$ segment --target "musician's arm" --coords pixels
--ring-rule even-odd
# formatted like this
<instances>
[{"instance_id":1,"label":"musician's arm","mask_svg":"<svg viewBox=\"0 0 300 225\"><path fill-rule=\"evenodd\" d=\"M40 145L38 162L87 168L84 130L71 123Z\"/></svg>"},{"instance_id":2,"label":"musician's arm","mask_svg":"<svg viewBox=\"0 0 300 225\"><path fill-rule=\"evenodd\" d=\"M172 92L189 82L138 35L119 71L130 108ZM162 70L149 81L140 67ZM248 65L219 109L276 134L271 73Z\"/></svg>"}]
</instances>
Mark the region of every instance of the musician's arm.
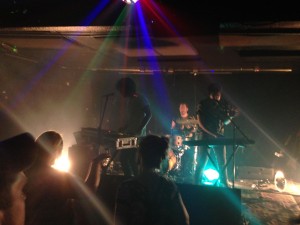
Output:
<instances>
[{"instance_id":1,"label":"musician's arm","mask_svg":"<svg viewBox=\"0 0 300 225\"><path fill-rule=\"evenodd\" d=\"M152 116L151 109L150 111L150 106L148 105L144 107L144 115L145 115L140 125L140 130L142 130L149 122Z\"/></svg>"},{"instance_id":2,"label":"musician's arm","mask_svg":"<svg viewBox=\"0 0 300 225\"><path fill-rule=\"evenodd\" d=\"M226 125L230 124L233 118L236 117L240 114L240 110L236 107L235 106L231 106L230 110L228 112L225 121L224 119L224 124Z\"/></svg>"},{"instance_id":3,"label":"musician's arm","mask_svg":"<svg viewBox=\"0 0 300 225\"><path fill-rule=\"evenodd\" d=\"M171 129L174 129L176 125L175 121L173 120L172 119L171 125Z\"/></svg>"},{"instance_id":4,"label":"musician's arm","mask_svg":"<svg viewBox=\"0 0 300 225\"><path fill-rule=\"evenodd\" d=\"M104 160L112 156L108 155L110 154L103 153L101 154L91 161L85 180L85 184L93 191L97 191L98 188L100 184L100 176L102 172L102 168Z\"/></svg>"}]
</instances>

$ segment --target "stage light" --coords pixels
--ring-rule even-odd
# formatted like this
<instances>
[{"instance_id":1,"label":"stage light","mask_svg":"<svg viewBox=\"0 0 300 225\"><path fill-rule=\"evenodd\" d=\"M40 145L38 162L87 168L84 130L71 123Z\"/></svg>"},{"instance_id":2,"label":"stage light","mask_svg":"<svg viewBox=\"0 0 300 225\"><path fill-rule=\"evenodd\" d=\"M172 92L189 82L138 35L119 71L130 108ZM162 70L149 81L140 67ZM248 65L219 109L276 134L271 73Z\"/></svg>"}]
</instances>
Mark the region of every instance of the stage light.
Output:
<instances>
[{"instance_id":1,"label":"stage light","mask_svg":"<svg viewBox=\"0 0 300 225\"><path fill-rule=\"evenodd\" d=\"M279 192L283 192L286 188L287 184L287 182L285 178L284 173L281 171L277 171L275 174L274 180L274 184L276 188Z\"/></svg>"},{"instance_id":2,"label":"stage light","mask_svg":"<svg viewBox=\"0 0 300 225\"><path fill-rule=\"evenodd\" d=\"M69 171L70 167L70 162L67 155L63 155L61 156L55 160L54 166L53 164L52 167L60 171L67 172Z\"/></svg>"},{"instance_id":3,"label":"stage light","mask_svg":"<svg viewBox=\"0 0 300 225\"><path fill-rule=\"evenodd\" d=\"M216 184L215 183L219 178L219 174L217 170L210 168L209 168L205 170L203 174L204 174L203 181L204 184L212 185Z\"/></svg>"},{"instance_id":4,"label":"stage light","mask_svg":"<svg viewBox=\"0 0 300 225\"><path fill-rule=\"evenodd\" d=\"M121 0L124 2L128 4L134 4L139 1L137 0Z\"/></svg>"}]
</instances>

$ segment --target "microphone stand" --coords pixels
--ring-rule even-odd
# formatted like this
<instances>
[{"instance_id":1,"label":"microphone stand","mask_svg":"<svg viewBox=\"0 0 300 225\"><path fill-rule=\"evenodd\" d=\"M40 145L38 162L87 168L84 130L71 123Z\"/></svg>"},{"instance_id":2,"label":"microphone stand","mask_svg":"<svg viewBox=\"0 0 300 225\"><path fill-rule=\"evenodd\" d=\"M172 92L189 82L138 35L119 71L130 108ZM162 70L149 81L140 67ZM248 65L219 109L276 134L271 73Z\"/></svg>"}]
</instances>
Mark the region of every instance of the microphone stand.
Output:
<instances>
[{"instance_id":1,"label":"microphone stand","mask_svg":"<svg viewBox=\"0 0 300 225\"><path fill-rule=\"evenodd\" d=\"M224 166L223 170L225 170L222 172L226 173L226 168L227 168L229 163L231 160L232 159L233 172L232 183L232 188L236 187L235 186L235 172L236 174L235 167L235 155L237 150L239 146L237 145L236 136L237 130L241 134L246 141L246 143L251 143L251 141L248 137L240 128L235 122L232 117L231 117L227 115L227 120L232 124L233 130L233 132L232 137L233 135L232 151L233 151L229 158ZM228 111L228 107L220 104L218 105L226 112Z\"/></svg>"},{"instance_id":2,"label":"microphone stand","mask_svg":"<svg viewBox=\"0 0 300 225\"><path fill-rule=\"evenodd\" d=\"M100 116L100 122L98 128L98 135L99 139L101 139L102 133L102 128L104 117L106 111L107 105L108 100L110 96L114 96L110 94L106 94L108 95L101 96L106 98L105 99L103 110L101 115ZM108 168L109 168L110 165L113 160L114 157L111 157L111 158L108 162L106 166L104 166L102 171L102 175L106 173ZM98 146L99 144L98 149L100 145L100 140L98 144Z\"/></svg>"}]
</instances>

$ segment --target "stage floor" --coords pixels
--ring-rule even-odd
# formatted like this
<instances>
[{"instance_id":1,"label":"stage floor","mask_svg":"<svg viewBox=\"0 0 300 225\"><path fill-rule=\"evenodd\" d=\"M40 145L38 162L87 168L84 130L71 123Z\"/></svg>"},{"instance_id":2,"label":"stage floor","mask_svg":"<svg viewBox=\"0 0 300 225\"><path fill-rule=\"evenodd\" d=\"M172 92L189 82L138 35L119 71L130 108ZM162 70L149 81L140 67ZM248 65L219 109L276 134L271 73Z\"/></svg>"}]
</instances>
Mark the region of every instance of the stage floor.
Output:
<instances>
[{"instance_id":1,"label":"stage floor","mask_svg":"<svg viewBox=\"0 0 300 225\"><path fill-rule=\"evenodd\" d=\"M290 219L295 218L300 215L300 184L294 182L290 180L287 181L285 189L283 191L277 189L274 183L266 182L262 182L254 180L239 180L235 182L235 188L241 189L242 215L243 220L243 225L282 225L289 224Z\"/></svg>"}]
</instances>

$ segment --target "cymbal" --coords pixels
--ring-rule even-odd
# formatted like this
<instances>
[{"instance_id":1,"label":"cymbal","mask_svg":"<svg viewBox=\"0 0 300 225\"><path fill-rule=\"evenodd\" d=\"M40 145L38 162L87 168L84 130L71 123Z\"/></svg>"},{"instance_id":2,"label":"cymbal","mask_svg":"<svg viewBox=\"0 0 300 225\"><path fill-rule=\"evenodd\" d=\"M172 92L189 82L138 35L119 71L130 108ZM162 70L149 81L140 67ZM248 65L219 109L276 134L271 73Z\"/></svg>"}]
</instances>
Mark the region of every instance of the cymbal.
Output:
<instances>
[{"instance_id":1,"label":"cymbal","mask_svg":"<svg viewBox=\"0 0 300 225\"><path fill-rule=\"evenodd\" d=\"M180 119L176 120L176 123L183 125L197 125L199 123L198 120L194 119Z\"/></svg>"}]
</instances>

